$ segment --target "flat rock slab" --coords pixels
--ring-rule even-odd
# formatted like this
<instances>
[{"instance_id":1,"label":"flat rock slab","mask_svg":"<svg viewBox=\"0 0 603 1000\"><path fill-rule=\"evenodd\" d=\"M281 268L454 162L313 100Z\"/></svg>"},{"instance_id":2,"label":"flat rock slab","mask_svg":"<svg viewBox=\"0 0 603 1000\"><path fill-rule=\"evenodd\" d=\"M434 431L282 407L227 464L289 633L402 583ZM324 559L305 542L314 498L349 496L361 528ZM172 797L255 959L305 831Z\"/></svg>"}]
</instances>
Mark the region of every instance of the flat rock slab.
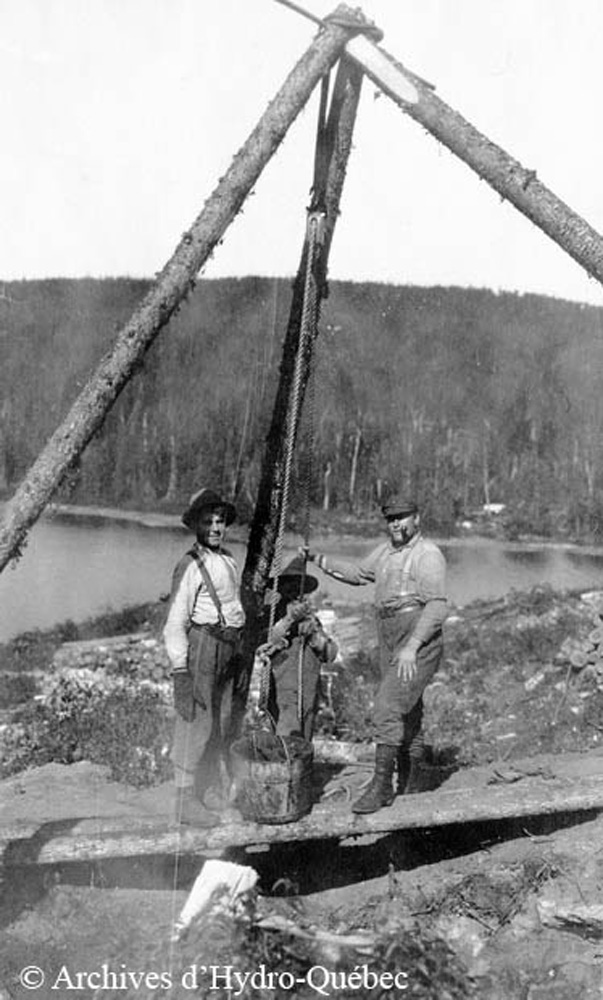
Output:
<instances>
[{"instance_id":1,"label":"flat rock slab","mask_svg":"<svg viewBox=\"0 0 603 1000\"><path fill-rule=\"evenodd\" d=\"M224 813L222 826L209 830L170 826L172 787L168 784L153 789L135 790L108 780L105 769L84 763L68 766L52 764L1 783L3 807L0 813L0 844L4 850L4 864L54 863L159 854L216 855L233 848L288 842L352 838L367 835L383 835L397 831L527 816L603 810L603 750L595 753L536 757L514 762L458 771L434 791L397 798L392 806L366 816L354 816L348 802L319 801L308 816L290 823L276 825L245 822L234 808Z\"/></svg>"}]
</instances>

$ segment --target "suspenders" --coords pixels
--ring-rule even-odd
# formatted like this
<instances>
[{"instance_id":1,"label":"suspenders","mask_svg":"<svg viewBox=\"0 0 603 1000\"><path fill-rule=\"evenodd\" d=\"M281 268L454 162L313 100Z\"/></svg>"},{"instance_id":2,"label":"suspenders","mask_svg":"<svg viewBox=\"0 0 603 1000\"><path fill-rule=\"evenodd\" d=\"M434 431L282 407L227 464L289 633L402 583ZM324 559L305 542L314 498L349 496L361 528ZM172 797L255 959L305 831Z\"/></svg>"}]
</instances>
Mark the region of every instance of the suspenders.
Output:
<instances>
[{"instance_id":1,"label":"suspenders","mask_svg":"<svg viewBox=\"0 0 603 1000\"><path fill-rule=\"evenodd\" d=\"M188 554L194 559L197 564L201 574L203 582L198 589L193 604L193 609L196 602L198 594L204 582L211 599L216 607L219 624L223 629L226 625L222 609L222 605L208 570L203 560L195 549L191 549Z\"/></svg>"}]
</instances>

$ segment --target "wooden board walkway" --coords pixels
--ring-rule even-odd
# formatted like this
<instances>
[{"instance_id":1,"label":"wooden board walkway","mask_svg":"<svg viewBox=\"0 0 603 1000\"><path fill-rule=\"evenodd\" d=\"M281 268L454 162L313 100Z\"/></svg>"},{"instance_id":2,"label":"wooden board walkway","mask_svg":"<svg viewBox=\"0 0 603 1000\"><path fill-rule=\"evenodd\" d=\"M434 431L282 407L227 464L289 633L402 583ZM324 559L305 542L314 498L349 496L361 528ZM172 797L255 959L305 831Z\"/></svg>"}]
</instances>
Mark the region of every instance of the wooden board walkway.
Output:
<instances>
[{"instance_id":1,"label":"wooden board walkway","mask_svg":"<svg viewBox=\"0 0 603 1000\"><path fill-rule=\"evenodd\" d=\"M167 854L215 856L232 849L291 842L343 839L466 823L545 815L603 811L603 753L535 757L514 763L459 771L434 791L397 798L392 806L367 816L354 816L348 803L322 801L315 805L311 813L298 821L281 825L256 824L244 821L233 811L226 816L224 824L211 830L189 827L171 828L164 814L139 816L125 815L56 820L46 823L15 822L0 829L0 845L3 849L4 865L60 863Z\"/></svg>"}]
</instances>

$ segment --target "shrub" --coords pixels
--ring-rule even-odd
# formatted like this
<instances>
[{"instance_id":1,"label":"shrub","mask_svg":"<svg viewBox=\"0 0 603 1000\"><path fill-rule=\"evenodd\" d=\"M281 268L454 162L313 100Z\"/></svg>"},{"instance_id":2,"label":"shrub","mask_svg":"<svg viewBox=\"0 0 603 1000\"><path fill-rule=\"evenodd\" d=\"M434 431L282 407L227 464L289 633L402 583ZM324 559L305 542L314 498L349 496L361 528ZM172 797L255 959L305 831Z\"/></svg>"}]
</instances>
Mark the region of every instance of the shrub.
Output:
<instances>
[{"instance_id":1,"label":"shrub","mask_svg":"<svg viewBox=\"0 0 603 1000\"><path fill-rule=\"evenodd\" d=\"M41 697L18 712L14 724L3 733L0 773L6 776L30 767L52 762L69 764L84 759L110 767L111 778L141 787L151 785L167 778L171 771L168 753L171 731L165 686L119 678L108 678L99 671L67 671L49 679Z\"/></svg>"},{"instance_id":2,"label":"shrub","mask_svg":"<svg viewBox=\"0 0 603 1000\"><path fill-rule=\"evenodd\" d=\"M361 741L369 739L373 736L372 718L375 696L379 682L378 651L361 650L349 657L344 669L340 671L333 686L332 699L337 735L343 740Z\"/></svg>"},{"instance_id":3,"label":"shrub","mask_svg":"<svg viewBox=\"0 0 603 1000\"><path fill-rule=\"evenodd\" d=\"M31 674L7 673L2 680L2 687L0 690L0 709L4 710L12 706L32 699L36 690L36 680Z\"/></svg>"}]
</instances>

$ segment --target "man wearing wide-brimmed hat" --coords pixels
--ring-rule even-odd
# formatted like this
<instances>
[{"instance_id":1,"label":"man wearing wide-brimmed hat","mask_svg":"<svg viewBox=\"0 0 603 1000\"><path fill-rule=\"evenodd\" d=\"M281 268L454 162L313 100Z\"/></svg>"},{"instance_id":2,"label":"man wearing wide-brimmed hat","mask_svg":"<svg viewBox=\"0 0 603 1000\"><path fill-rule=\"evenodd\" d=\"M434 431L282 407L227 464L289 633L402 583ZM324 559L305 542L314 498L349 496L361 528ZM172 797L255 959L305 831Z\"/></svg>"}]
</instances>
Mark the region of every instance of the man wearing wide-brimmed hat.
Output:
<instances>
[{"instance_id":1,"label":"man wearing wide-brimmed hat","mask_svg":"<svg viewBox=\"0 0 603 1000\"><path fill-rule=\"evenodd\" d=\"M276 579L269 580L268 586L272 591L276 587L279 597L274 613L275 624L266 643L258 648L271 659L271 679L268 702L268 707L278 734L284 736L295 734L311 739L319 702L321 664L332 662L338 654L337 644L325 631L317 614L306 598L318 588L318 579L305 571L305 565L301 558L296 557L287 564Z\"/></svg>"},{"instance_id":2,"label":"man wearing wide-brimmed hat","mask_svg":"<svg viewBox=\"0 0 603 1000\"><path fill-rule=\"evenodd\" d=\"M220 817L203 803L204 794L219 782L220 764L235 733L236 713L235 696L245 669L239 652L244 616L239 590L239 575L233 556L223 545L227 526L235 520L235 507L211 489L204 488L194 494L182 516L183 524L197 535L195 544L178 563L173 576L169 611L163 635L173 671L174 704L177 712L172 757L175 771L176 799L175 817L178 822L207 826L217 825Z\"/></svg>"},{"instance_id":3,"label":"man wearing wide-brimmed hat","mask_svg":"<svg viewBox=\"0 0 603 1000\"><path fill-rule=\"evenodd\" d=\"M442 658L442 627L447 614L447 602L445 590L445 559L439 548L421 535L418 505L412 498L393 496L382 507L389 537L363 561L354 565L317 553L306 556L328 575L352 585L375 584L375 605L380 662L381 680L374 706L374 726L377 745L374 777L366 792L352 807L355 813L369 813L391 804L394 798L392 779L397 762L398 770L398 793L406 794L420 790L419 773L424 747L422 732L423 692L437 670Z\"/></svg>"}]
</instances>

